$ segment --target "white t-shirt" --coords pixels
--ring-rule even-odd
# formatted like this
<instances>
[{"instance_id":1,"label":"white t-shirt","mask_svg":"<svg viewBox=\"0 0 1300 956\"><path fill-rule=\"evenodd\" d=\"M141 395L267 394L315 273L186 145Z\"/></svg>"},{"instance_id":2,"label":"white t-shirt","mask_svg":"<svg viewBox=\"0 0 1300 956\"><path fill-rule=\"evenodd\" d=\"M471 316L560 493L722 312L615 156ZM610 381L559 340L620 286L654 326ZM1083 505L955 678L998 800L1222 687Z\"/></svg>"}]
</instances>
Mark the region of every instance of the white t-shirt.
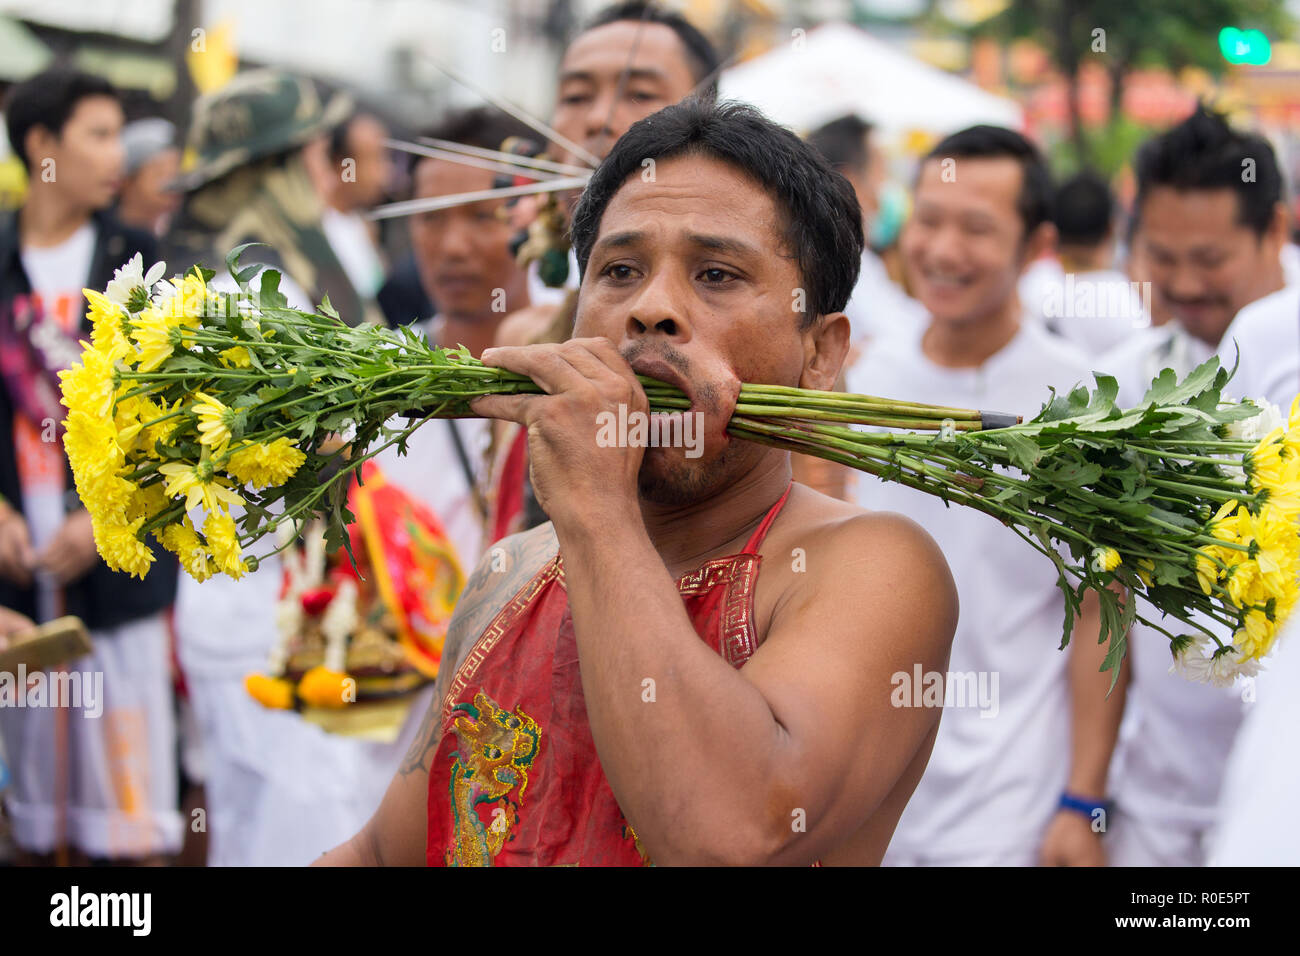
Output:
<instances>
[{"instance_id":1,"label":"white t-shirt","mask_svg":"<svg viewBox=\"0 0 1300 956\"><path fill-rule=\"evenodd\" d=\"M1064 280L1064 270L1059 260L1053 256L1046 256L1038 259L1028 265L1018 281L1018 296L1025 316L1034 322L1045 325L1044 304L1048 299L1052 289L1060 287Z\"/></svg>"},{"instance_id":2,"label":"white t-shirt","mask_svg":"<svg viewBox=\"0 0 1300 956\"><path fill-rule=\"evenodd\" d=\"M1047 328L1077 345L1089 356L1094 357L1118 346L1133 336L1134 331L1150 326L1148 302L1144 302L1140 283L1132 283L1126 275L1112 268L1079 273L1061 273L1056 283L1043 282L1038 292L1043 298L1036 304Z\"/></svg>"},{"instance_id":3,"label":"white t-shirt","mask_svg":"<svg viewBox=\"0 0 1300 956\"><path fill-rule=\"evenodd\" d=\"M330 245L353 287L363 299L374 298L385 279L385 269L374 242L366 220L356 213L345 213L326 205L322 213L322 227Z\"/></svg>"},{"instance_id":4,"label":"white t-shirt","mask_svg":"<svg viewBox=\"0 0 1300 956\"><path fill-rule=\"evenodd\" d=\"M959 593L960 613L948 673L972 675L991 692L979 706L947 707L928 766L900 821L888 853L936 863L1005 850L1036 851L1067 779L1070 757L1069 693L1066 676L1069 651L1058 650L1064 617L1064 601L1056 586L1055 565L992 517L909 488L861 475L855 485L858 503L868 508L902 513L917 521L935 538L949 563ZM1085 359L1072 346L1027 321L1009 344L978 368L939 367L921 352L920 333L896 337L869 351L849 375L849 390L900 399L1034 416L1049 397L1049 385L1060 394L1091 379Z\"/></svg>"},{"instance_id":5,"label":"white t-shirt","mask_svg":"<svg viewBox=\"0 0 1300 956\"><path fill-rule=\"evenodd\" d=\"M1300 286L1289 285L1242 308L1227 329L1218 350L1221 362L1231 370L1239 352L1239 362L1236 374L1225 390L1226 395L1238 397L1264 397L1278 406L1285 416L1300 387Z\"/></svg>"},{"instance_id":6,"label":"white t-shirt","mask_svg":"<svg viewBox=\"0 0 1300 956\"><path fill-rule=\"evenodd\" d=\"M14 414L13 436L23 500L23 510L34 551L38 553L62 526L66 516L64 501L66 478L62 443L44 441L52 433L43 423L30 421L24 414ZM94 225L88 221L60 244L48 247L23 246L20 253L23 269L47 321L54 322L66 333L75 333L86 310L82 291L88 282L96 237ZM38 613L41 620L48 620L60 614L59 591L53 580L42 572L36 575Z\"/></svg>"},{"instance_id":7,"label":"white t-shirt","mask_svg":"<svg viewBox=\"0 0 1300 956\"><path fill-rule=\"evenodd\" d=\"M1168 637L1138 621L1131 629L1128 648L1131 676L1120 739L1111 765L1110 788L1117 812L1164 826L1203 830L1213 822L1225 763L1243 715L1242 693L1249 680L1239 680L1235 687L1219 688L1169 673L1172 662ZM1104 357L1099 367L1116 377L1120 387L1117 403L1126 408L1139 403L1154 377L1167 366L1181 378L1215 353L1211 347L1173 323L1141 331L1137 338ZM1175 618L1163 619L1145 601L1140 612L1175 634L1191 631ZM1232 634L1225 632L1219 636L1229 643Z\"/></svg>"},{"instance_id":8,"label":"white t-shirt","mask_svg":"<svg viewBox=\"0 0 1300 956\"><path fill-rule=\"evenodd\" d=\"M910 297L890 277L882 260L869 249L864 249L859 277L849 302L844 310L851 323L851 343L861 348L873 341L900 331L907 331L922 326L926 319L924 307L916 300Z\"/></svg>"}]
</instances>

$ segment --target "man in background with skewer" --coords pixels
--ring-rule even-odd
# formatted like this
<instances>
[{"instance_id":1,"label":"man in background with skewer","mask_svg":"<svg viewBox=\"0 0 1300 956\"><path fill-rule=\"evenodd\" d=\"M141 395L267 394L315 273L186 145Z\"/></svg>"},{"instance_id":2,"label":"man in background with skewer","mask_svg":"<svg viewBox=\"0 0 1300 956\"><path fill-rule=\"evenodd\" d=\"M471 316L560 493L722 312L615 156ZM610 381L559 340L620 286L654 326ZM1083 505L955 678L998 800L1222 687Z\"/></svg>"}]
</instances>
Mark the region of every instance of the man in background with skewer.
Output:
<instances>
[{"instance_id":1,"label":"man in background with skewer","mask_svg":"<svg viewBox=\"0 0 1300 956\"><path fill-rule=\"evenodd\" d=\"M644 0L628 0L600 11L569 44L561 61L552 121L559 161L586 166L604 158L627 129L635 122L693 94L715 98L720 60L710 41L685 18ZM522 433L514 427L504 429L493 469L492 521L490 539L546 521L528 485ZM518 309L510 302L511 313L502 324L495 344L505 346L564 341L571 335L576 307L576 270L566 244L564 251L570 258L570 275L564 296L557 301L535 280L531 288L534 304ZM556 197L565 220L579 191L575 190Z\"/></svg>"}]
</instances>

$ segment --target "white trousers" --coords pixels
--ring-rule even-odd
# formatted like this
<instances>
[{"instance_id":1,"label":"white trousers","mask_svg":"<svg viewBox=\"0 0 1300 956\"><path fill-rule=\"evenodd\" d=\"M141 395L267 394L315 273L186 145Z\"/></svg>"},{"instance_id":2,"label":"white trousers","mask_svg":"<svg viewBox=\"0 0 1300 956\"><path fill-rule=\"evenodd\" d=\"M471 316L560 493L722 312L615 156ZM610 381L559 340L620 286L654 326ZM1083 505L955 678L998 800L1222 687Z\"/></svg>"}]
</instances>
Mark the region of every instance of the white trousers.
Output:
<instances>
[{"instance_id":1,"label":"white trousers","mask_svg":"<svg viewBox=\"0 0 1300 956\"><path fill-rule=\"evenodd\" d=\"M175 722L166 624L162 613L91 634L93 651L61 669L78 675L85 692L78 707L47 698L43 706L0 707L0 727L13 781L5 795L16 844L29 852L47 854L63 843L95 858L133 858L179 852L184 828L178 804ZM102 688L102 700L91 701L90 688ZM54 683L45 671L46 688Z\"/></svg>"}]
</instances>

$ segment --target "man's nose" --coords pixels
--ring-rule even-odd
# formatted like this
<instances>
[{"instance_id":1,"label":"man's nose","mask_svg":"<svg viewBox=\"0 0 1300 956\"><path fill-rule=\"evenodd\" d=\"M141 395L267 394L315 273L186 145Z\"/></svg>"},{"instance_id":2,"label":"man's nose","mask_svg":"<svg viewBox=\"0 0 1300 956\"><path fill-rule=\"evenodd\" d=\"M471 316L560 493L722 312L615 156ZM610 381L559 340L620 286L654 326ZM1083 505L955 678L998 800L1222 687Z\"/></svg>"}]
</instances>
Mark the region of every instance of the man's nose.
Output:
<instances>
[{"instance_id":1,"label":"man's nose","mask_svg":"<svg viewBox=\"0 0 1300 956\"><path fill-rule=\"evenodd\" d=\"M615 109L614 91L611 90L593 97L584 123L584 132L588 148L602 156L611 148L618 136L612 125Z\"/></svg>"},{"instance_id":2,"label":"man's nose","mask_svg":"<svg viewBox=\"0 0 1300 956\"><path fill-rule=\"evenodd\" d=\"M687 315L687 297L690 291L666 269L660 269L649 276L631 303L625 330L628 339L639 339L649 337L666 337L676 343L690 341L692 328Z\"/></svg>"},{"instance_id":3,"label":"man's nose","mask_svg":"<svg viewBox=\"0 0 1300 956\"><path fill-rule=\"evenodd\" d=\"M464 221L459 217L454 217L443 230L439 241L436 245L438 254L441 259L447 259L458 260L470 258L473 254L474 244L473 232L468 222Z\"/></svg>"},{"instance_id":4,"label":"man's nose","mask_svg":"<svg viewBox=\"0 0 1300 956\"><path fill-rule=\"evenodd\" d=\"M964 260L964 244L957 228L950 226L946 226L933 231L925 247L925 255L932 265L949 266L957 265Z\"/></svg>"},{"instance_id":5,"label":"man's nose","mask_svg":"<svg viewBox=\"0 0 1300 956\"><path fill-rule=\"evenodd\" d=\"M1192 300L1202 298L1206 291L1206 285L1199 269L1187 261L1181 261L1171 269L1168 285L1168 291L1171 297L1180 300Z\"/></svg>"}]
</instances>

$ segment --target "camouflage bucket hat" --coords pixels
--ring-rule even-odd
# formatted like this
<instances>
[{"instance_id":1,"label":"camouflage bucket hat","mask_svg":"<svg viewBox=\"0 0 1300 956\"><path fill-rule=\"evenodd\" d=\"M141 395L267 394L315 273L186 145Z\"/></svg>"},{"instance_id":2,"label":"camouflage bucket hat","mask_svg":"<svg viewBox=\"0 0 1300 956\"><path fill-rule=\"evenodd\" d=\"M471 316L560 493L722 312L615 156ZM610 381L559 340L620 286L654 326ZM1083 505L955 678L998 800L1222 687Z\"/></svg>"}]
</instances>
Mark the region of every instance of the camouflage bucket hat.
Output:
<instances>
[{"instance_id":1,"label":"camouflage bucket hat","mask_svg":"<svg viewBox=\"0 0 1300 956\"><path fill-rule=\"evenodd\" d=\"M340 92L324 106L312 81L273 70L257 70L237 75L227 85L196 100L183 158L181 175L171 184L172 188L187 193L255 160L295 149L345 119L354 108L350 97Z\"/></svg>"}]
</instances>

